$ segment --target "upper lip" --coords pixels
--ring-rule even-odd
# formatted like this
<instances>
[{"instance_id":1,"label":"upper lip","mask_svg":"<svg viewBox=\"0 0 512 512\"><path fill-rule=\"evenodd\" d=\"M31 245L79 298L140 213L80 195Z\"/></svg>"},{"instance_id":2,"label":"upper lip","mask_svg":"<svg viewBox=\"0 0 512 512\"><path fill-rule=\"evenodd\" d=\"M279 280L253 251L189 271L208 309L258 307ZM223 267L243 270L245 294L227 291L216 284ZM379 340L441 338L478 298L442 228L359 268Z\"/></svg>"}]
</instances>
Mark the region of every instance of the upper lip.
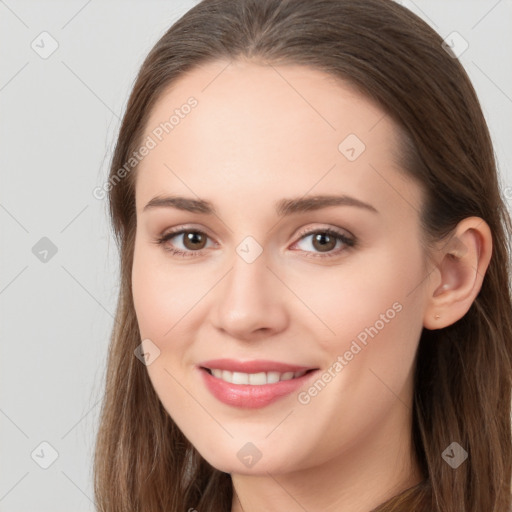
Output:
<instances>
[{"instance_id":1,"label":"upper lip","mask_svg":"<svg viewBox=\"0 0 512 512\"><path fill-rule=\"evenodd\" d=\"M225 370L234 372L249 373L267 372L274 371L282 373L291 372L296 372L313 369L312 367L298 365L294 365L275 361L265 360L254 360L242 361L224 358L222 359L218 359L205 361L199 364L199 366L204 368Z\"/></svg>"}]
</instances>

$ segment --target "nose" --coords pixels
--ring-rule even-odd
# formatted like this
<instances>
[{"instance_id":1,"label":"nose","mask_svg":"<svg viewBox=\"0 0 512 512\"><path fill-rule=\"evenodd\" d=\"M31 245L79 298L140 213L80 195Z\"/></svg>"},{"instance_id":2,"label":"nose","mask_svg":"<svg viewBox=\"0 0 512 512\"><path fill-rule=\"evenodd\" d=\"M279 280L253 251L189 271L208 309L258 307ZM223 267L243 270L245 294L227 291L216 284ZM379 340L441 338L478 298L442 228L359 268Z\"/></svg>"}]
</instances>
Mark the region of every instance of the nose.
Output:
<instances>
[{"instance_id":1,"label":"nose","mask_svg":"<svg viewBox=\"0 0 512 512\"><path fill-rule=\"evenodd\" d=\"M276 275L276 271L270 268L268 259L264 251L259 257L249 263L237 254L233 259L233 266L215 290L213 311L212 315L214 326L224 333L241 340L250 340L273 335L285 329L289 320L289 313L286 307L287 295L286 287Z\"/></svg>"}]
</instances>

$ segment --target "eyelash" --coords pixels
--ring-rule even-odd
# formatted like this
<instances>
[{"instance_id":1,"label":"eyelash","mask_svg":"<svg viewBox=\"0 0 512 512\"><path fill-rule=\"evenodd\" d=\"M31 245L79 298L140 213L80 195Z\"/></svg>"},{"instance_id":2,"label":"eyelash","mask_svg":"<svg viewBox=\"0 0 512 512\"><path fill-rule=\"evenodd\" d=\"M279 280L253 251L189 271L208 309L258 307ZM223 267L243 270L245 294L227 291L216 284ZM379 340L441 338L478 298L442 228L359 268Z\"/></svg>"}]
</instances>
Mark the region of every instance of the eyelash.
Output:
<instances>
[{"instance_id":1,"label":"eyelash","mask_svg":"<svg viewBox=\"0 0 512 512\"><path fill-rule=\"evenodd\" d=\"M351 238L332 228L323 228L299 233L299 241L308 236L319 234L327 234L334 237L344 243L346 247L329 253L312 253L308 251L302 251L307 253L306 257L321 258L328 258L337 256L342 252L346 251L353 248L357 245L357 241L355 238ZM181 226L156 239L155 243L164 246L164 249L172 254L183 258L201 256L203 250L195 251L185 251L174 248L165 247L164 244L171 239L186 232L199 233L203 235L208 236L206 233L200 230L191 228L185 229Z\"/></svg>"}]
</instances>

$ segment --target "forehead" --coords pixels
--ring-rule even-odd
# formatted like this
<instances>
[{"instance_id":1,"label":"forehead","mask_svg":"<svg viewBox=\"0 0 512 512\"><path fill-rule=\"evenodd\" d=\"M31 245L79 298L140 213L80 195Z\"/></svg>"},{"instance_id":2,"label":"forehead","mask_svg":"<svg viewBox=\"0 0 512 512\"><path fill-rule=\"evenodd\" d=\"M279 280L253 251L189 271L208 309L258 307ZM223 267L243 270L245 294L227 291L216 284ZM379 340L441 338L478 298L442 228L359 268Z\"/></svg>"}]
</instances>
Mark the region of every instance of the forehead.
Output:
<instances>
[{"instance_id":1,"label":"forehead","mask_svg":"<svg viewBox=\"0 0 512 512\"><path fill-rule=\"evenodd\" d=\"M184 74L163 93L153 107L145 127L144 140L152 139L154 146L138 165L136 193L138 211L144 206L140 202L158 194L177 190L200 196L231 193L246 198L259 192L275 198L305 194L314 186L316 193L331 191L333 187L347 193L359 190L367 199L378 194L383 202L397 194L390 185L384 191L382 174L396 173L397 130L395 125L379 106L356 91L353 86L324 72L300 65L279 66L240 62L215 61L198 67Z\"/></svg>"},{"instance_id":2,"label":"forehead","mask_svg":"<svg viewBox=\"0 0 512 512\"><path fill-rule=\"evenodd\" d=\"M151 134L161 123L169 120L175 112L180 118L174 120L172 138L179 137L178 124L188 126L199 137L208 134L210 138L216 135L209 130L215 127L222 130L221 136L230 135L234 141L245 136L239 128L251 129L251 135L263 133L285 136L310 136L315 132L323 132L327 144L347 133L357 133L369 142L383 142L378 135L387 134L386 142L390 142L396 127L375 102L358 92L353 84L316 69L298 65L277 66L241 61L216 61L201 65L185 73L162 93L153 108L146 124L146 134ZM190 110L185 106L193 97L198 104ZM370 133L378 123L381 129ZM185 110L192 115L184 114L179 110ZM308 124L297 124L298 120Z\"/></svg>"}]
</instances>

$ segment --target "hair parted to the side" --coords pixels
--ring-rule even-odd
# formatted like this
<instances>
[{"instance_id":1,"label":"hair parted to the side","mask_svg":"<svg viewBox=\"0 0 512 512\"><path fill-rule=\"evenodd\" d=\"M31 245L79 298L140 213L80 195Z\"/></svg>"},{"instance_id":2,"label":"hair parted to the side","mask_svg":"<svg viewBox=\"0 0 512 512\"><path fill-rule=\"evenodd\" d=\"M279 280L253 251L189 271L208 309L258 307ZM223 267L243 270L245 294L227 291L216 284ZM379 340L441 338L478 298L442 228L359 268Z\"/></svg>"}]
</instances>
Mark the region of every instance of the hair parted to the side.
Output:
<instances>
[{"instance_id":1,"label":"hair parted to the side","mask_svg":"<svg viewBox=\"0 0 512 512\"><path fill-rule=\"evenodd\" d=\"M440 330L423 330L416 359L412 433L414 446L425 480L374 509L379 512L508 512L511 492L511 383L512 317L510 274L512 222L499 188L497 167L488 128L475 92L462 65L442 48L442 38L415 14L390 0L204 0L188 11L160 39L144 61L130 95L111 164L111 178L139 146L149 113L161 93L185 72L208 61L245 59L274 65L298 64L324 71L349 83L383 108L401 130L401 157L403 172L417 181L425 192L426 202L420 216L426 245L449 237L458 222L473 215L485 219L493 234L493 254L480 292L464 318ZM206 512L230 512L232 497L231 477L208 464L187 440L163 408L151 384L146 369L134 355L134 350L141 342L132 297L131 280L136 222L134 187L136 169L109 190L111 220L120 252L120 292L106 369L106 386L94 459L95 497L99 512L182 512L191 508ZM442 451L455 440L470 454L467 461L454 470L442 459Z\"/></svg>"}]
</instances>

